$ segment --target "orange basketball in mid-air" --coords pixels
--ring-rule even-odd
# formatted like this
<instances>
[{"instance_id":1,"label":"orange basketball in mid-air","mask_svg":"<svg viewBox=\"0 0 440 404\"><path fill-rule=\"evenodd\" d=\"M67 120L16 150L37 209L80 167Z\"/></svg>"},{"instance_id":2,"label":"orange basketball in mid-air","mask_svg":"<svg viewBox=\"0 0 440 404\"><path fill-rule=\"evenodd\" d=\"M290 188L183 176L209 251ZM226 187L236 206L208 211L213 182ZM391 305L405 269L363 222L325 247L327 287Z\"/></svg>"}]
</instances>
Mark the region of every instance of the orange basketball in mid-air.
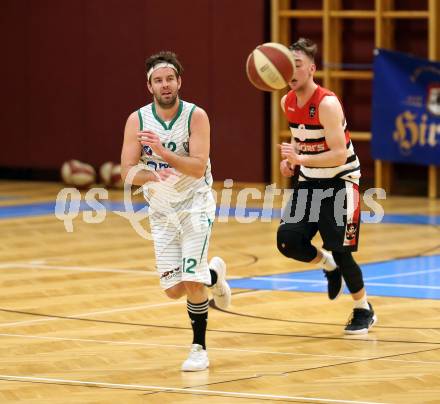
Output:
<instances>
[{"instance_id":1,"label":"orange basketball in mid-air","mask_svg":"<svg viewBox=\"0 0 440 404\"><path fill-rule=\"evenodd\" d=\"M285 46L279 43L269 42L256 47L249 56L246 63L246 71L248 78L253 85L257 88L264 91L274 91L282 89L288 85L288 83L293 77L295 70L295 64L292 52Z\"/></svg>"}]
</instances>

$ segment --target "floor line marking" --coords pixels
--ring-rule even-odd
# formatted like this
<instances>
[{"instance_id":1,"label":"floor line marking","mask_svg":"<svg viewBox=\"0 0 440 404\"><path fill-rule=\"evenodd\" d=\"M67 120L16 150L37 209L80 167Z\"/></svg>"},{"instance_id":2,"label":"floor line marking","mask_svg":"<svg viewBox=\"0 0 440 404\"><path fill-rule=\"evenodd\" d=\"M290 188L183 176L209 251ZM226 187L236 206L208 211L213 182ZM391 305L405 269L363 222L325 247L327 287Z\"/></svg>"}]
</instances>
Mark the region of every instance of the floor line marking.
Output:
<instances>
[{"instance_id":1,"label":"floor line marking","mask_svg":"<svg viewBox=\"0 0 440 404\"><path fill-rule=\"evenodd\" d=\"M394 274L378 276L366 277L365 276L364 280L375 280L391 278L395 278L404 277L408 276L425 274L430 273L440 272L440 268L433 268L435 269L417 271L409 272L403 272L399 274Z\"/></svg>"},{"instance_id":2,"label":"floor line marking","mask_svg":"<svg viewBox=\"0 0 440 404\"><path fill-rule=\"evenodd\" d=\"M89 386L113 388L121 388L139 390L147 390L189 393L197 393L214 394L233 397L265 398L295 400L297 401L306 400L314 402L350 404L386 404L382 403L362 401L342 400L323 398L290 396L284 395L277 395L250 393L230 391L203 389L169 387L149 385L112 383L97 381L86 381L66 379L22 376L8 375L0 375L0 379L4 379L22 381L59 383L83 386Z\"/></svg>"},{"instance_id":3,"label":"floor line marking","mask_svg":"<svg viewBox=\"0 0 440 404\"><path fill-rule=\"evenodd\" d=\"M23 268L40 269L59 270L76 271L93 272L116 273L124 273L137 275L142 276L149 276L158 277L157 271L139 270L135 270L116 268L102 268L82 266L74 266L54 265L35 263L17 263L15 262L13 263L0 264L0 269L11 269L13 268L18 269ZM241 279L243 276L227 276L227 279Z\"/></svg>"},{"instance_id":4,"label":"floor line marking","mask_svg":"<svg viewBox=\"0 0 440 404\"><path fill-rule=\"evenodd\" d=\"M246 278L248 279L260 281L270 281L285 282L289 283L289 282L293 283L297 282L298 283L312 283L327 284L327 280L320 280L302 279L300 278L298 279L278 277L272 277L268 276L266 277L256 277ZM244 280L246 279L245 277Z\"/></svg>"},{"instance_id":5,"label":"floor line marking","mask_svg":"<svg viewBox=\"0 0 440 404\"><path fill-rule=\"evenodd\" d=\"M8 327L19 326L50 321L75 319L75 318L91 316L95 315L110 314L119 312L123 312L141 309L159 307L182 304L186 304L186 300L182 300L178 301L174 301L155 304L150 304L120 308L108 310L99 311L67 315L61 315L65 318L52 317L48 317L40 319L30 320L25 320L16 322L8 323L0 323L0 327ZM245 296L262 293L269 292L268 290L257 290L243 294L234 295L234 299Z\"/></svg>"},{"instance_id":6,"label":"floor line marking","mask_svg":"<svg viewBox=\"0 0 440 404\"><path fill-rule=\"evenodd\" d=\"M8 338L12 337L43 340L58 341L69 341L115 345L147 347L158 348L156 347L173 349L176 348L188 349L188 345L150 343L127 341L120 341L96 339L82 338L61 337L23 334L0 333L0 337L4 337ZM390 362L416 363L423 364L433 364L440 365L440 361L426 361L379 358L344 356L340 355L330 355L302 353L259 350L247 349L227 348L223 347L221 348L209 347L209 351L218 351L237 352L255 354L262 354L286 356L298 356L315 357L332 359L355 360L376 360ZM407 354L403 353L400 355L408 355L412 353Z\"/></svg>"},{"instance_id":7,"label":"floor line marking","mask_svg":"<svg viewBox=\"0 0 440 404\"><path fill-rule=\"evenodd\" d=\"M187 303L183 301L174 301L170 302L155 304L149 304L145 305L133 306L108 310L99 311L83 313L76 314L70 315L62 315L69 318L64 318L52 317L40 319L31 320L27 320L9 323L0 323L0 327L6 327L19 326L49 321L62 320L74 319L78 317L84 317L96 315L116 313L148 308L159 307Z\"/></svg>"},{"instance_id":8,"label":"floor line marking","mask_svg":"<svg viewBox=\"0 0 440 404\"><path fill-rule=\"evenodd\" d=\"M367 286L378 286L394 288L408 288L423 289L427 289L440 290L440 286L421 285L407 284L393 284L389 283L371 282L365 282L366 287Z\"/></svg>"},{"instance_id":9,"label":"floor line marking","mask_svg":"<svg viewBox=\"0 0 440 404\"><path fill-rule=\"evenodd\" d=\"M145 276L156 276L156 278L158 273L144 270L116 269L118 268L100 268L77 266L51 265L43 264L21 263L15 263L13 264L6 264L0 265L0 268L4 269L13 268L17 269L22 268L42 269L57 270L85 271L86 272L98 272L123 273L140 275Z\"/></svg>"},{"instance_id":10,"label":"floor line marking","mask_svg":"<svg viewBox=\"0 0 440 404\"><path fill-rule=\"evenodd\" d=\"M278 278L264 277L253 277L248 279L260 281L272 281L290 283L304 283L320 285L326 285L327 281L314 280L302 279ZM367 278L365 282L366 286L383 286L393 288L408 288L427 289L431 289L436 290L440 289L440 286L423 285L405 284L387 283L373 282L369 282ZM287 289L290 287L286 287Z\"/></svg>"}]
</instances>

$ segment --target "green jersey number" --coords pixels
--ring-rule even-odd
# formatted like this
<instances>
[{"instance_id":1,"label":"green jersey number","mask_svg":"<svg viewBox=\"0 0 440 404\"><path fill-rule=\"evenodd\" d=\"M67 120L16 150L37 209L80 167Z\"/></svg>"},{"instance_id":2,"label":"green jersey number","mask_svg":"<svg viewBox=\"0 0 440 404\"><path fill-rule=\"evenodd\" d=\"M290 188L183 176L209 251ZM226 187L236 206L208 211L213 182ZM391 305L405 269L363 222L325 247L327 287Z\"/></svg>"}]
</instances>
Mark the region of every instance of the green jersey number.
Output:
<instances>
[{"instance_id":1,"label":"green jersey number","mask_svg":"<svg viewBox=\"0 0 440 404\"><path fill-rule=\"evenodd\" d=\"M173 152L177 149L177 146L175 142L170 142L168 143L163 143L163 146Z\"/></svg>"},{"instance_id":2,"label":"green jersey number","mask_svg":"<svg viewBox=\"0 0 440 404\"><path fill-rule=\"evenodd\" d=\"M197 261L193 258L183 258L183 272L193 274L195 273L193 269L197 264Z\"/></svg>"}]
</instances>

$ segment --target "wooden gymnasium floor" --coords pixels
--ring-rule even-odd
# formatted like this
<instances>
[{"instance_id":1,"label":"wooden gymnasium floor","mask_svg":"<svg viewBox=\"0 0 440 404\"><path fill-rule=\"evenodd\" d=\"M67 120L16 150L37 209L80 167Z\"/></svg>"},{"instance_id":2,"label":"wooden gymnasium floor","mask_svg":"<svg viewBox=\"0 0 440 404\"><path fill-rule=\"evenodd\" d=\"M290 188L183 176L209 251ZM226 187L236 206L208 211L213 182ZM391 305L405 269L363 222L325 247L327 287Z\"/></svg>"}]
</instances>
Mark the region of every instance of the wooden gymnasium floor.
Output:
<instances>
[{"instance_id":1,"label":"wooden gymnasium floor","mask_svg":"<svg viewBox=\"0 0 440 404\"><path fill-rule=\"evenodd\" d=\"M242 224L232 218L227 222L215 222L209 255L221 255L228 263L229 279L245 286L233 288L233 304L228 313L210 309L207 340L211 364L209 371L183 374L179 369L188 352L191 333L184 300L171 301L161 292L155 275L152 243L139 237L126 218L108 211L105 220L98 224L85 223L81 213L73 221L73 233L66 232L63 223L53 215L53 203L62 184L0 181L0 283L0 333L1 347L0 402L53 403L254 403L286 402L315 403L440 403L440 302L439 297L440 203L422 198L390 198L381 202L390 218L389 223L363 224L358 261L367 269L370 262L386 266L372 267L370 299L380 320L368 336L344 336L342 330L352 308L349 296L345 295L335 302L327 301L321 275L315 268L287 260L277 252L274 241L278 219ZM110 191L111 201L123 200L121 191ZM246 287L247 278L256 278L261 287ZM319 291L303 291L308 286L317 287ZM300 279L295 282L295 272L300 272Z\"/></svg>"}]
</instances>

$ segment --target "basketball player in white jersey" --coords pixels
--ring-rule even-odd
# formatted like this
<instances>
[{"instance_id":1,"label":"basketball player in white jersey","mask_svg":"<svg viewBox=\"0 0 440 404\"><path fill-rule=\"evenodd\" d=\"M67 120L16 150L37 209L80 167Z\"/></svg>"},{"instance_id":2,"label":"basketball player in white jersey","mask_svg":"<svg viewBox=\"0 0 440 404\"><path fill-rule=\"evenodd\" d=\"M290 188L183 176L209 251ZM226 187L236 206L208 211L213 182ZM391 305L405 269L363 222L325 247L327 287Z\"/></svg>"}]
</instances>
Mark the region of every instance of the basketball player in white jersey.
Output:
<instances>
[{"instance_id":1,"label":"basketball player in white jersey","mask_svg":"<svg viewBox=\"0 0 440 404\"><path fill-rule=\"evenodd\" d=\"M290 47L295 59L296 71L290 85L291 90L281 99L281 106L288 120L292 135L292 141L281 145L282 160L279 167L283 176L290 177L297 173L297 182L290 202L285 209L277 235L277 245L280 252L291 259L323 265L328 282L328 295L331 300L336 299L343 291L345 281L354 301L353 313L345 328L346 334L365 334L376 321L376 316L371 305L368 301L361 270L350 253L357 251L360 221L360 206L358 185L360 176L360 165L352 144L342 106L335 94L314 82L316 45L308 39L301 38ZM318 231L323 239L323 246L327 251L315 248L310 242Z\"/></svg>"},{"instance_id":2,"label":"basketball player in white jersey","mask_svg":"<svg viewBox=\"0 0 440 404\"><path fill-rule=\"evenodd\" d=\"M124 181L132 168L142 166L130 182L134 185L142 185L149 207L148 215L154 243L156 263L161 285L168 297L178 299L183 296L187 296L187 308L193 331L193 340L189 356L182 366L183 371L204 371L209 365L205 341L208 313L208 301L207 286L211 289L216 307L227 308L231 300L231 291L225 279L227 267L221 258L215 256L208 264L207 259L210 234L215 215L215 204L212 193L212 180L209 156L210 142L210 128L208 116L203 109L180 99L178 93L181 86L183 69L175 54L166 50L150 57L146 62L147 84L154 101L132 113L126 123L121 159L121 173Z\"/></svg>"}]
</instances>

